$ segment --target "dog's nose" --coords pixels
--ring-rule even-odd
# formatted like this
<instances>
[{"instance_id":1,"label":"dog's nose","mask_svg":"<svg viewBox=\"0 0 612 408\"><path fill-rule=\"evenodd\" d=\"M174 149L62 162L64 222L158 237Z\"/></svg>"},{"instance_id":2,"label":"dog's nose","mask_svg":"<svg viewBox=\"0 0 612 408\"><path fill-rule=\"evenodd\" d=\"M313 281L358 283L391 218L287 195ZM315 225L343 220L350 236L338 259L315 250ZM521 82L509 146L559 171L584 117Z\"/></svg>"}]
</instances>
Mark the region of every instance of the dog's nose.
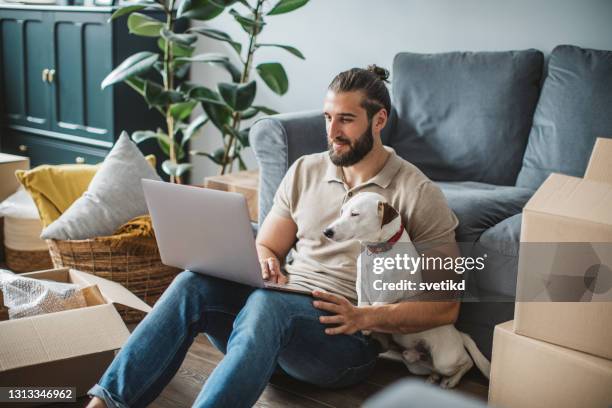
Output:
<instances>
[{"instance_id":1,"label":"dog's nose","mask_svg":"<svg viewBox=\"0 0 612 408\"><path fill-rule=\"evenodd\" d=\"M324 235L328 238L333 238L334 234L334 233L333 229L329 228L325 228L323 232Z\"/></svg>"}]
</instances>

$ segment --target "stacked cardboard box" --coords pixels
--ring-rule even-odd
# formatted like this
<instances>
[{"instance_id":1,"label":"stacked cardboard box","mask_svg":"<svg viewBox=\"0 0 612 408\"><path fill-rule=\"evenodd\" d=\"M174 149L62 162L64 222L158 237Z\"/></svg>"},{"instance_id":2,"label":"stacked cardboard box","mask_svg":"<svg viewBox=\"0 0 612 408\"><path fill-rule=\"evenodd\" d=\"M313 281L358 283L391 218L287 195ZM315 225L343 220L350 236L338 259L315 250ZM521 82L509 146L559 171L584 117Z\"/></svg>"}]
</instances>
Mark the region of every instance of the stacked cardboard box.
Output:
<instances>
[{"instance_id":1,"label":"stacked cardboard box","mask_svg":"<svg viewBox=\"0 0 612 408\"><path fill-rule=\"evenodd\" d=\"M0 153L0 202L4 201L9 196L17 191L19 183L15 175L15 170L28 170L30 166L29 158L26 157ZM0 219L0 265L4 259L4 244L3 233L4 229L2 216Z\"/></svg>"},{"instance_id":2,"label":"stacked cardboard box","mask_svg":"<svg viewBox=\"0 0 612 408\"><path fill-rule=\"evenodd\" d=\"M527 204L523 211L515 320L495 327L489 402L493 406L504 408L523 407L612 407L612 287L608 267L612 266L612 161L612 139L597 139L584 179L556 174L552 174L542 185ZM594 262L598 265L600 290L590 291L583 287L575 302L567 298L571 293L565 291L561 302L555 302L550 292L541 297L526 295L543 276L556 274L559 269L575 271L575 276L560 275L562 282L585 286L584 273ZM567 259L553 259L552 263L536 262L537 252L555 250L556 245L559 249L554 253ZM574 257L568 249L587 247L593 256L585 256L582 250ZM578 302L587 291L590 302ZM594 243L591 249L590 244L570 244L566 243Z\"/></svg>"},{"instance_id":3,"label":"stacked cardboard box","mask_svg":"<svg viewBox=\"0 0 612 408\"><path fill-rule=\"evenodd\" d=\"M119 304L146 312L152 309L120 284L90 274L66 268L20 274L21 276L67 283L75 283L82 287L90 287L95 284L100 291L92 291L92 296L85 296L88 307L9 320L7 310L2 307L3 301L0 291L0 385L20 387L76 387L76 396L83 396L99 379L114 357L115 351L122 346L129 336L129 332L113 304ZM28 403L18 402L14 406L25 407Z\"/></svg>"}]
</instances>

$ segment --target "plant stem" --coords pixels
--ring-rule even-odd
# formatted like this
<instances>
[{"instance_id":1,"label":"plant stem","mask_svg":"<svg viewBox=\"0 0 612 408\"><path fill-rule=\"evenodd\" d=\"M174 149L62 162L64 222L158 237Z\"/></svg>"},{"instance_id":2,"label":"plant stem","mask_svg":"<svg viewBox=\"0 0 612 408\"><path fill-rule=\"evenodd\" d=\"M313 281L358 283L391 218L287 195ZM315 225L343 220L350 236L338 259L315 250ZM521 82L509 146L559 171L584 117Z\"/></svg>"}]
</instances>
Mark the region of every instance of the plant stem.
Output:
<instances>
[{"instance_id":1,"label":"plant stem","mask_svg":"<svg viewBox=\"0 0 612 408\"><path fill-rule=\"evenodd\" d=\"M165 39L164 50L164 87L165 91L170 91L174 89L173 80L174 75L173 68L173 58L171 41ZM174 139L174 119L171 114L171 104L168 104L166 112L166 119L169 141L169 160L173 163L177 163ZM173 12L175 0L170 0L168 9L166 13L166 28L169 32L173 32L174 24ZM180 178L172 175L170 177L170 181L180 183Z\"/></svg>"},{"instance_id":2,"label":"plant stem","mask_svg":"<svg viewBox=\"0 0 612 408\"><path fill-rule=\"evenodd\" d=\"M240 84L248 82L254 53L256 49L255 45L257 36L260 30L259 21L264 0L257 0L257 5L254 11L254 17L255 23L250 34L249 44L246 63L244 65L241 77ZM234 157L230 157L231 149L236 138L234 134L230 134L228 143L225 149L220 174L224 175L228 164L233 164ZM232 122L231 126L234 130L239 131L240 125L240 112L234 112L232 116Z\"/></svg>"}]
</instances>

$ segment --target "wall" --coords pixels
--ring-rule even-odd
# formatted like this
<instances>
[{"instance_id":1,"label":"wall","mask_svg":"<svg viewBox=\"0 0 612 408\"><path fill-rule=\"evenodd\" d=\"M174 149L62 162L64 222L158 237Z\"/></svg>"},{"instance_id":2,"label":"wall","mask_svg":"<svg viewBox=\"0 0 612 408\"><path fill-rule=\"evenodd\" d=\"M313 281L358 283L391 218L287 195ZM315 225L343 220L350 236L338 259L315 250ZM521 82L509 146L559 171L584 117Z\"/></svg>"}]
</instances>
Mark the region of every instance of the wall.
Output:
<instances>
[{"instance_id":1,"label":"wall","mask_svg":"<svg viewBox=\"0 0 612 408\"><path fill-rule=\"evenodd\" d=\"M548 53L558 44L572 44L586 47L612 50L612 0L606 0L315 0L311 0L306 6L291 13L270 17L258 41L291 45L301 50L306 57L305 62L280 49L263 47L257 54L255 62L278 61L284 65L290 81L289 92L281 97L271 93L263 83L259 81L256 104L264 104L281 112L320 108L327 85L336 73L352 67L362 67L374 63L390 69L394 55L401 51L430 53L463 50L470 51L536 48ZM192 81L212 86L218 81L230 81L222 69L201 64L192 68ZM246 35L230 15L223 15L209 22L197 23L228 32L233 38L246 44ZM210 151L220 145L220 135L208 124L192 148ZM204 157L192 158L195 167L191 183L199 183L204 176L217 173L217 168ZM203 38L199 40L197 53L210 52L222 52L230 55L233 51L225 44ZM250 167L256 167L252 152L246 152L245 157Z\"/></svg>"}]
</instances>

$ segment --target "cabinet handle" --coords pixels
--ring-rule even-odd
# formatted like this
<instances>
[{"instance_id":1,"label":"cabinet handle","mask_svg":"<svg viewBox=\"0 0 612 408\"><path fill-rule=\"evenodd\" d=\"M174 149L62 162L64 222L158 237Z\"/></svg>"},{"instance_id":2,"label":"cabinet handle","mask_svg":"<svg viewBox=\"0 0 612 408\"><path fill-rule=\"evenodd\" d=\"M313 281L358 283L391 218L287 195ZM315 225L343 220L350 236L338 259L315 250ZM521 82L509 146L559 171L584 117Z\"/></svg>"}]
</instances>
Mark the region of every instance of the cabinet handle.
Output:
<instances>
[{"instance_id":1,"label":"cabinet handle","mask_svg":"<svg viewBox=\"0 0 612 408\"><path fill-rule=\"evenodd\" d=\"M20 144L18 148L20 152L26 152L28 148L27 147L27 146L22 144L21 146Z\"/></svg>"},{"instance_id":2,"label":"cabinet handle","mask_svg":"<svg viewBox=\"0 0 612 408\"><path fill-rule=\"evenodd\" d=\"M43 82L47 82L48 80L49 69L45 68L42 72L42 80Z\"/></svg>"},{"instance_id":3,"label":"cabinet handle","mask_svg":"<svg viewBox=\"0 0 612 408\"><path fill-rule=\"evenodd\" d=\"M75 162L78 164L82 164L85 163L85 158L80 156L79 156L75 158Z\"/></svg>"},{"instance_id":4,"label":"cabinet handle","mask_svg":"<svg viewBox=\"0 0 612 408\"><path fill-rule=\"evenodd\" d=\"M54 69L50 69L48 73L48 82L51 83L54 81L54 76L56 72Z\"/></svg>"}]
</instances>

